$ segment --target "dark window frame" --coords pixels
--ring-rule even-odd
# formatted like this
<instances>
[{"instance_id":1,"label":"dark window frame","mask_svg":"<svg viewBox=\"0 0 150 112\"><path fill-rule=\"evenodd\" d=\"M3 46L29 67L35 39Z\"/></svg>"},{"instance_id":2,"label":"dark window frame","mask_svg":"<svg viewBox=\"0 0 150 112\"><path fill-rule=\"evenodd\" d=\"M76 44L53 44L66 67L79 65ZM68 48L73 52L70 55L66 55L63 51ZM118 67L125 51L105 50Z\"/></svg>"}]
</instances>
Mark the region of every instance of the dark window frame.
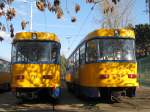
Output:
<instances>
[{"instance_id":1,"label":"dark window frame","mask_svg":"<svg viewBox=\"0 0 150 112\"><path fill-rule=\"evenodd\" d=\"M79 48L79 65L85 64L86 60L86 43L85 42L81 44ZM84 60L82 60L83 61L85 62L81 63L81 46L82 48L84 45Z\"/></svg>"},{"instance_id":2,"label":"dark window frame","mask_svg":"<svg viewBox=\"0 0 150 112\"><path fill-rule=\"evenodd\" d=\"M102 38L96 37L83 42L83 43L87 43L86 44L85 52L88 52L87 51L87 46L88 42L93 40L100 39L98 40L103 39L121 39L130 40L134 40L135 43L135 38L127 37L122 38L124 37L110 37L104 36L106 37L100 37ZM136 63L137 62L136 57L136 53L135 56L135 60L102 60L91 62L87 62L89 61L85 60L85 64L97 63L102 62L131 62ZM135 46L135 51L136 49L136 44ZM85 56L86 54L88 53L85 53ZM86 59L86 58L85 57L85 59Z\"/></svg>"},{"instance_id":3,"label":"dark window frame","mask_svg":"<svg viewBox=\"0 0 150 112\"><path fill-rule=\"evenodd\" d=\"M60 42L49 40L16 40L12 43L11 52L11 64L60 64L60 52L61 46ZM46 42L57 43L59 47L58 48L58 52L57 56L58 54L57 59L58 61L53 63L51 62L24 62L26 63L18 62L12 62L12 60L13 48L14 44L18 43L16 42Z\"/></svg>"}]
</instances>

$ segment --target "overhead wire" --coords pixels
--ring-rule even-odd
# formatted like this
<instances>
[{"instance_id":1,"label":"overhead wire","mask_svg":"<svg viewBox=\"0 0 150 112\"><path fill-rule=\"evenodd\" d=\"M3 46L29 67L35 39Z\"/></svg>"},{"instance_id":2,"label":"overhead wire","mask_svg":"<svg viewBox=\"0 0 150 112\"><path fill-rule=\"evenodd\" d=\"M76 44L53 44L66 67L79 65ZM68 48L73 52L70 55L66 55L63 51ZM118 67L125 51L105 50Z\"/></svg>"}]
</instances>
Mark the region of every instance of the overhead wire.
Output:
<instances>
[{"instance_id":1,"label":"overhead wire","mask_svg":"<svg viewBox=\"0 0 150 112\"><path fill-rule=\"evenodd\" d=\"M89 17L94 9L94 8L96 5L96 3L94 3L94 4L91 8L88 14L85 18L83 22L80 27L76 36L77 37L79 36L87 21ZM76 38L75 38L70 45L74 45L73 44L77 38Z\"/></svg>"},{"instance_id":2,"label":"overhead wire","mask_svg":"<svg viewBox=\"0 0 150 112\"><path fill-rule=\"evenodd\" d=\"M66 7L65 8L68 15L72 18L72 16L68 8L68 0L66 0ZM66 38L68 41L68 52L70 49L70 43L69 45L70 41L70 38L71 40L72 36L66 36ZM76 4L76 2L72 0L71 0L72 4Z\"/></svg>"},{"instance_id":3,"label":"overhead wire","mask_svg":"<svg viewBox=\"0 0 150 112\"><path fill-rule=\"evenodd\" d=\"M66 0L66 8L65 9L68 15L71 17L70 10L69 12L68 5L68 0Z\"/></svg>"}]
</instances>

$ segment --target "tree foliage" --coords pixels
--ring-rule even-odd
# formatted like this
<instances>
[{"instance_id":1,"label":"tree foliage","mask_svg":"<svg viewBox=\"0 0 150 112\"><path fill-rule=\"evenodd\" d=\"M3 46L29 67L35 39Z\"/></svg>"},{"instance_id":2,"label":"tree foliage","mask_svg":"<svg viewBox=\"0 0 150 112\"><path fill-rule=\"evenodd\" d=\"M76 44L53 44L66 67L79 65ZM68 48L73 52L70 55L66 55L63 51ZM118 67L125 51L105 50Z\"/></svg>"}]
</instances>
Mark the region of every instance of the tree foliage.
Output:
<instances>
[{"instance_id":1,"label":"tree foliage","mask_svg":"<svg viewBox=\"0 0 150 112\"><path fill-rule=\"evenodd\" d=\"M67 60L63 54L61 57L61 71L62 77L64 77L66 72Z\"/></svg>"},{"instance_id":2,"label":"tree foliage","mask_svg":"<svg viewBox=\"0 0 150 112\"><path fill-rule=\"evenodd\" d=\"M136 38L136 46L137 58L140 58L150 55L150 25L146 24L138 24L140 25L136 25L134 29L135 30Z\"/></svg>"},{"instance_id":3,"label":"tree foliage","mask_svg":"<svg viewBox=\"0 0 150 112\"><path fill-rule=\"evenodd\" d=\"M67 3L71 0L35 0L35 2L34 2L36 7L39 11L44 12L47 8L48 10L48 11L55 14L57 18L57 19L61 19L64 15L64 12L65 10L68 15L70 16L70 21L72 22L76 22L77 20L76 14L82 9L80 5L76 0L72 0L73 4L74 2L73 7L75 7L71 9L67 9L70 4ZM16 0L0 0L0 20L2 16L7 19L6 20L6 21L10 21L16 16L18 16L15 14L18 14L16 8L12 7L13 2L16 2ZM104 17L107 22L109 22L110 16L106 16L113 12L114 12L115 8L114 7L118 5L121 0L82 0L86 3L89 4L93 4L95 7L95 4L99 3L103 3L102 6L103 7L103 5L104 3L106 7L103 8L102 7L105 16L106 17ZM10 32L10 36L13 37L14 35L14 29L15 31L13 24L9 24L9 28L7 22L7 32ZM23 30L25 29L27 24L29 24L29 22L25 20L23 20L20 22L20 26L22 29ZM1 19L0 22L0 27L0 31L6 31L6 25L2 23ZM62 7L62 2L65 2L66 6L64 11L63 8ZM75 12L75 15L71 15L71 11ZM110 7L109 8L109 3L114 4ZM31 2L33 0L27 0L27 2ZM108 1L110 2L105 2ZM0 37L2 38L4 37ZM2 40L4 39L0 39Z\"/></svg>"},{"instance_id":4,"label":"tree foliage","mask_svg":"<svg viewBox=\"0 0 150 112\"><path fill-rule=\"evenodd\" d=\"M100 10L103 18L102 19L102 27L107 28L117 28L124 27L128 26L128 24L132 23L132 10L134 2L134 0L102 0L104 1L100 2Z\"/></svg>"},{"instance_id":5,"label":"tree foliage","mask_svg":"<svg viewBox=\"0 0 150 112\"><path fill-rule=\"evenodd\" d=\"M8 23L10 23L11 20L14 19L15 16L19 16L15 14L18 14L16 8L12 7L12 4L17 1L15 0L0 0L0 31L1 31L5 32L10 32L10 37L13 37L14 35L14 29L13 24L9 24L9 26L8 28ZM56 15L57 19L61 19L64 15L64 11L61 6L62 2L66 2L66 6L67 13L70 13L70 10L67 8L69 4L67 4L67 3L69 0L64 1L62 0L27 0L27 2L31 3L35 3L36 8L40 11L43 12L47 9L45 8L47 8L49 12L54 13ZM79 12L81 8L80 9L80 4L79 4L75 2L74 3L73 10L76 14L77 13ZM23 20L19 23L21 24L20 26L22 29L23 30L25 29L27 24L29 24L29 22L25 20ZM77 19L76 16L72 16L71 18L71 22L76 22ZM3 19L5 18L7 22L7 24L3 24L1 20L2 17L4 17ZM0 40L1 41L5 38L1 37ZM21 3L22 1L22 3L25 1L20 0ZM87 3L92 3L88 1L87 1ZM7 31L6 30L6 25L7 27Z\"/></svg>"},{"instance_id":6,"label":"tree foliage","mask_svg":"<svg viewBox=\"0 0 150 112\"><path fill-rule=\"evenodd\" d=\"M10 7L13 1L14 3L14 0L13 0L1 0L0 3L0 19L3 15L6 19L6 21L10 21L16 16L16 12L15 8ZM14 35L14 29L13 24L10 24L9 28L10 36L11 37L15 36ZM0 30L5 32L6 31L6 27L0 20ZM0 40L3 40L3 37L1 37L2 39Z\"/></svg>"}]
</instances>

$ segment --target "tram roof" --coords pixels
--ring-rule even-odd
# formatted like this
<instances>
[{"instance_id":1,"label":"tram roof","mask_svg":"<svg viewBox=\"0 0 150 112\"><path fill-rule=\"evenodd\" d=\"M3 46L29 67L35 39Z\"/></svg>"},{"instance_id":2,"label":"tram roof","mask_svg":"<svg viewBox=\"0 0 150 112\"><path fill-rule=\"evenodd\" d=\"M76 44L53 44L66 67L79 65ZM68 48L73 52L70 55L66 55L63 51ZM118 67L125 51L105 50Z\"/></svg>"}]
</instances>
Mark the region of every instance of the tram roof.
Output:
<instances>
[{"instance_id":1,"label":"tram roof","mask_svg":"<svg viewBox=\"0 0 150 112\"><path fill-rule=\"evenodd\" d=\"M90 33L85 37L83 41L92 39L96 37L102 38L105 37L109 37L107 38L111 37L114 37L119 38L117 37L122 38L135 38L135 34L133 30L129 29L98 29ZM117 36L116 34L117 32Z\"/></svg>"},{"instance_id":2,"label":"tram roof","mask_svg":"<svg viewBox=\"0 0 150 112\"><path fill-rule=\"evenodd\" d=\"M53 41L60 42L59 38L53 33L43 32L18 32L20 33L16 33L14 40L14 41L19 40L40 40L45 41L43 40L49 41L47 40Z\"/></svg>"},{"instance_id":3,"label":"tram roof","mask_svg":"<svg viewBox=\"0 0 150 112\"><path fill-rule=\"evenodd\" d=\"M0 57L0 61L6 62L10 62L11 61L7 61L9 60L2 57Z\"/></svg>"}]
</instances>

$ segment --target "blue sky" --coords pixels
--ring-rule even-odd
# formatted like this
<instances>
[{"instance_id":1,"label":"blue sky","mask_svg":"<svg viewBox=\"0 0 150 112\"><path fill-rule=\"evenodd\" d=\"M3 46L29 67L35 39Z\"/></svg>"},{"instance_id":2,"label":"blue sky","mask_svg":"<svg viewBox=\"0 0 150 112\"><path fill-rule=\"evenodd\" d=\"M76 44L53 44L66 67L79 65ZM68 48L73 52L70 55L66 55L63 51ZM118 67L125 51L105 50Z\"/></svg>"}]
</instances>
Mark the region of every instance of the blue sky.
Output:
<instances>
[{"instance_id":1,"label":"blue sky","mask_svg":"<svg viewBox=\"0 0 150 112\"><path fill-rule=\"evenodd\" d=\"M50 32L55 33L60 39L62 46L61 50L61 54L64 54L67 58L69 55L83 38L90 32L96 29L101 27L101 24L97 22L102 18L99 10L98 7L99 6L95 7L93 11L91 11L92 4L87 4L86 5L85 0L68 0L67 7L70 11L69 15L68 13L67 15L66 7L66 3L64 2L61 5L64 11L64 15L63 19L58 20L54 14L50 12L46 9L44 13L36 9L35 5L33 3L33 31L37 31ZM15 28L15 32L19 32L23 30L21 30L21 26L20 24L22 19L24 19L28 21L30 21L30 4L27 2L24 3L23 0L14 0L17 1L12 4L12 7L15 7L17 11L16 17L10 22L13 23ZM149 16L144 13L145 7L145 0L135 0L135 5L133 9L133 15L134 19L133 24L137 24L148 23L148 17ZM11 42L9 38L8 40L9 36L4 42L0 43L0 57L10 60L11 54ZM81 10L77 15L74 11L74 4L78 2L81 6ZM77 18L77 22L73 23L71 23L71 16L76 16ZM0 22L6 23L5 19L4 18L0 18ZM24 31L29 31L29 26L28 24L26 28ZM61 0L61 1L65 1L66 0ZM30 0L26 0L26 1L30 1ZM31 1L34 1L35 0L31 0Z\"/></svg>"}]
</instances>

